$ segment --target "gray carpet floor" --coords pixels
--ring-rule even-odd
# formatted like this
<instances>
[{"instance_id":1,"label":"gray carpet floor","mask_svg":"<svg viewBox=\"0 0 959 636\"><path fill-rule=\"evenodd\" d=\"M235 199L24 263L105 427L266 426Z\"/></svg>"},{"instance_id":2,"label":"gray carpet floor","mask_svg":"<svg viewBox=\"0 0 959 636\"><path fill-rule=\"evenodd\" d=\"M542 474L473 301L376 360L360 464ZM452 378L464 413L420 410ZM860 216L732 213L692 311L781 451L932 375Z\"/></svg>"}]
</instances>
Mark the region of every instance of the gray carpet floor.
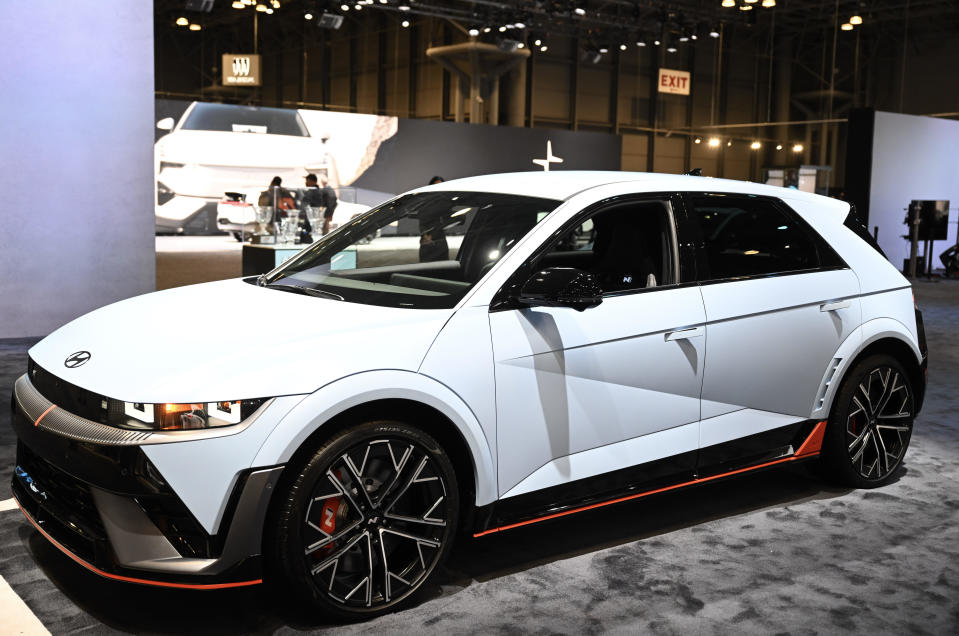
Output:
<instances>
[{"instance_id":1,"label":"gray carpet floor","mask_svg":"<svg viewBox=\"0 0 959 636\"><path fill-rule=\"evenodd\" d=\"M0 573L53 633L287 633L331 630L343 633L464 633L835 634L959 634L959 382L959 281L916 284L931 349L929 392L903 468L895 482L879 490L851 491L830 487L801 467L790 467L602 509L458 544L438 581L408 610L359 625L330 625L301 613L258 589L211 592L163 591L109 582L83 571L40 538L17 512L0 513ZM0 389L7 391L24 368L28 342L0 342ZM0 408L0 483L8 484L13 453L8 411Z\"/></svg>"}]
</instances>

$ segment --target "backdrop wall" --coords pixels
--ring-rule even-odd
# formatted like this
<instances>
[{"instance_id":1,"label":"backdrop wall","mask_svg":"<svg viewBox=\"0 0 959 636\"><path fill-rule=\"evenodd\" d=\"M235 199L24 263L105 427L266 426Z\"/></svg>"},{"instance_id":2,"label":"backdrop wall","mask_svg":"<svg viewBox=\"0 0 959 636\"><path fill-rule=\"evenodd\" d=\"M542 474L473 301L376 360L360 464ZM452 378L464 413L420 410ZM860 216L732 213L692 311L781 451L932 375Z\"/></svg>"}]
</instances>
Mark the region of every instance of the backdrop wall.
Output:
<instances>
[{"instance_id":1,"label":"backdrop wall","mask_svg":"<svg viewBox=\"0 0 959 636\"><path fill-rule=\"evenodd\" d=\"M4 193L0 208L5 243L0 253L0 338L42 336L80 315L105 304L155 289L153 150L153 3L148 0L132 0L108 4L95 0L38 0L24 3L4 3L0 31L0 55L3 59L3 89L0 94L0 190Z\"/></svg>"},{"instance_id":2,"label":"backdrop wall","mask_svg":"<svg viewBox=\"0 0 959 636\"><path fill-rule=\"evenodd\" d=\"M908 227L902 223L911 200L949 200L949 228L947 241L937 241L933 247L933 267L942 267L938 255L956 241L959 203L959 121L876 111L873 134L871 182L868 211L870 229L879 226L879 243L893 264L900 268L909 254L909 243L900 236L908 233Z\"/></svg>"}]
</instances>

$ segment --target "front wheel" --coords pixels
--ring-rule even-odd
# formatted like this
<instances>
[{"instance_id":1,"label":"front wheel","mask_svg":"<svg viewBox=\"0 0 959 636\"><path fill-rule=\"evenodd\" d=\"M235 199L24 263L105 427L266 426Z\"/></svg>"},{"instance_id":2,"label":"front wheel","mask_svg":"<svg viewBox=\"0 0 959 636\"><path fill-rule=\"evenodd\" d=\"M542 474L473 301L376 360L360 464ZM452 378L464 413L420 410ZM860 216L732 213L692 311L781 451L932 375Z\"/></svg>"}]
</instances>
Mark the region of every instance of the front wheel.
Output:
<instances>
[{"instance_id":1,"label":"front wheel","mask_svg":"<svg viewBox=\"0 0 959 636\"><path fill-rule=\"evenodd\" d=\"M395 608L423 586L448 551L456 528L459 503L456 477L448 456L433 438L421 430L401 422L379 421L354 426L329 440L303 466L283 497L274 519L268 555L278 580L315 608L344 619L370 618Z\"/></svg>"},{"instance_id":2,"label":"front wheel","mask_svg":"<svg viewBox=\"0 0 959 636\"><path fill-rule=\"evenodd\" d=\"M830 476L842 484L858 488L868 488L884 485L890 481L901 464L910 441L915 413L914 392L908 375L897 360L887 355L873 355L861 361L848 373L838 394L828 425L823 445L823 464Z\"/></svg>"}]
</instances>

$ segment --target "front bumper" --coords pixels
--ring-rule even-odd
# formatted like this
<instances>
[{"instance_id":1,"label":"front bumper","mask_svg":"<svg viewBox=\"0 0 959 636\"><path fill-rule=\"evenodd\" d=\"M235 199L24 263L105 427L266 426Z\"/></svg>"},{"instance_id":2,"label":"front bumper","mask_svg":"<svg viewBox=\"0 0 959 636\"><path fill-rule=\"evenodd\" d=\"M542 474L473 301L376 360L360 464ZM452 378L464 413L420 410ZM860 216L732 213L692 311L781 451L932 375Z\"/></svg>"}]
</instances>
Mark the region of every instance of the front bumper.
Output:
<instances>
[{"instance_id":1,"label":"front bumper","mask_svg":"<svg viewBox=\"0 0 959 636\"><path fill-rule=\"evenodd\" d=\"M103 430L112 428L71 414L47 401L24 375L14 387L12 422L18 439L17 464L12 481L13 496L30 522L59 549L94 573L116 580L166 587L209 589L253 585L262 582L261 559L262 532L270 497L283 467L259 468L241 473L231 495L223 523L217 535L207 534L142 451L140 433L115 429L112 437Z\"/></svg>"}]
</instances>

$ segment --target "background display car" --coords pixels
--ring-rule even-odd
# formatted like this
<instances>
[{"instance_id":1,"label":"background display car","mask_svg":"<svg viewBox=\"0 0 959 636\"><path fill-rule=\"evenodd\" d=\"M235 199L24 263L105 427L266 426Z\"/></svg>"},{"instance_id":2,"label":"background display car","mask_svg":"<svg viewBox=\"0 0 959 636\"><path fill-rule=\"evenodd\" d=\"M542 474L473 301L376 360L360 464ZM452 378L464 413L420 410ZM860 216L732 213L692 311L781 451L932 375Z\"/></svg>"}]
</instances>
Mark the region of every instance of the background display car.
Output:
<instances>
[{"instance_id":1,"label":"background display car","mask_svg":"<svg viewBox=\"0 0 959 636\"><path fill-rule=\"evenodd\" d=\"M109 578L154 585L205 589L275 582L315 608L346 618L370 617L404 604L428 580L458 534L481 536L662 492L798 461L820 461L832 479L853 487L878 487L894 477L903 460L925 389L926 350L921 317L908 283L873 245L845 202L763 185L691 177L618 173L551 172L496 175L452 181L405 194L339 228L268 275L148 294L97 310L57 330L30 350L29 371L16 382L13 421L19 440L13 491L28 520L83 566ZM194 308L203 306L265 325L287 316L285 328L271 332L269 350L242 351L197 329Z\"/></svg>"},{"instance_id":2,"label":"background display car","mask_svg":"<svg viewBox=\"0 0 959 636\"><path fill-rule=\"evenodd\" d=\"M155 154L158 196L156 211L157 233L180 233L192 225L203 231L219 231L215 224L218 203L226 192L263 191L274 176L280 176L288 188L302 185L304 174L311 173L328 175L334 187L338 185L338 175L332 158L327 152L325 138L312 136L298 110L200 102L193 102L175 125L173 118L165 118L157 123L158 128L172 131L156 141Z\"/></svg>"}]
</instances>

